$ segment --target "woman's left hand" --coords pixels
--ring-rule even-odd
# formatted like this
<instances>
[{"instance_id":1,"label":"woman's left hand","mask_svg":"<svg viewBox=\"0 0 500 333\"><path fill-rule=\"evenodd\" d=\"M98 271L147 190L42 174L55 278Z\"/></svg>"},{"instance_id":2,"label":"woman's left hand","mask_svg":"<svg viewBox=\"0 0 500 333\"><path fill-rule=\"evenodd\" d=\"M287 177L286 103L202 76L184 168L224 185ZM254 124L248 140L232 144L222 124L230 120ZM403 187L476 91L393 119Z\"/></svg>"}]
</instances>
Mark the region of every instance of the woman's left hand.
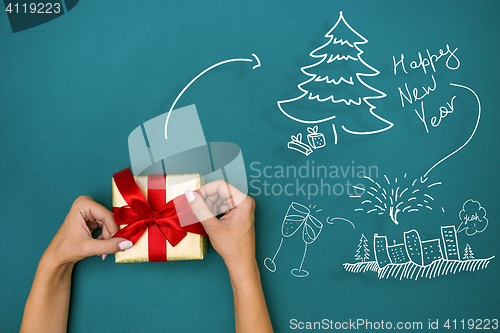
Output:
<instances>
[{"instance_id":1,"label":"woman's left hand","mask_svg":"<svg viewBox=\"0 0 500 333\"><path fill-rule=\"evenodd\" d=\"M74 202L63 223L44 254L49 256L60 265L69 264L73 264L86 257L97 255L102 255L104 260L106 255L130 248L134 244L124 238L111 238L120 229L114 221L112 212L96 202L89 196L80 196ZM102 228L102 233L96 240L92 236L92 232L98 228Z\"/></svg>"}]
</instances>

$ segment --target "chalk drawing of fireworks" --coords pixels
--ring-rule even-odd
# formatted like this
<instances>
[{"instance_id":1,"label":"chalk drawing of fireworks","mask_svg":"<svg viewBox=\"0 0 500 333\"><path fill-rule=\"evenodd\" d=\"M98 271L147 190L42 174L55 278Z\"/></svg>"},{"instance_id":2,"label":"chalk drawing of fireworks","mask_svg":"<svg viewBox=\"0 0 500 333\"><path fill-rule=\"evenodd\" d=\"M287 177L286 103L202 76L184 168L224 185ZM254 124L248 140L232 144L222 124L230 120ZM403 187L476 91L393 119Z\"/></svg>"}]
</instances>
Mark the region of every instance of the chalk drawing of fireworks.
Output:
<instances>
[{"instance_id":1,"label":"chalk drawing of fireworks","mask_svg":"<svg viewBox=\"0 0 500 333\"><path fill-rule=\"evenodd\" d=\"M385 181L380 184L369 177L363 177L372 183L366 189L356 186L352 187L365 192L360 197L364 199L361 203L361 207L354 210L357 211L364 211L368 214L375 213L373 214L383 215L387 214L396 225L399 225L398 215L415 212L424 209L433 210L432 206L434 199L428 192L430 188L441 184L441 182L437 182L427 185L427 179L418 178L413 181L410 186L404 186L400 183L407 183L407 173L398 184L398 177L391 183L386 175L384 175Z\"/></svg>"}]
</instances>

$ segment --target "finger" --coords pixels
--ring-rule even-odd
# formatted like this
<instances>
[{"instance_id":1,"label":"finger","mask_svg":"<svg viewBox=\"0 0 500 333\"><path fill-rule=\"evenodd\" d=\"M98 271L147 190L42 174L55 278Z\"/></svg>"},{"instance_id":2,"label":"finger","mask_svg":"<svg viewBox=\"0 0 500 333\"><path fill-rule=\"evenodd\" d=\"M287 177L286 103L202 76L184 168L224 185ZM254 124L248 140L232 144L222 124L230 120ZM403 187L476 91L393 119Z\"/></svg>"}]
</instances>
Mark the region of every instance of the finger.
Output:
<instances>
[{"instance_id":1,"label":"finger","mask_svg":"<svg viewBox=\"0 0 500 333\"><path fill-rule=\"evenodd\" d=\"M102 227L102 231L101 235L103 238L101 239L108 239L112 237L116 232L114 232L112 233L107 230L106 225L103 225Z\"/></svg>"},{"instance_id":2,"label":"finger","mask_svg":"<svg viewBox=\"0 0 500 333\"><path fill-rule=\"evenodd\" d=\"M87 239L84 246L86 254L86 256L92 256L97 255L110 254L125 250L133 246L133 243L124 238L118 237L120 238L113 238L105 240L91 239Z\"/></svg>"},{"instance_id":3,"label":"finger","mask_svg":"<svg viewBox=\"0 0 500 333\"><path fill-rule=\"evenodd\" d=\"M185 194L188 202L193 212L204 227L218 224L220 222L209 208L203 199L198 193L188 190Z\"/></svg>"},{"instance_id":4,"label":"finger","mask_svg":"<svg viewBox=\"0 0 500 333\"><path fill-rule=\"evenodd\" d=\"M201 194L202 194L203 198L210 198L210 200L216 202L217 199L213 200L211 196L218 195L220 199L225 200L229 199L233 207L239 204L245 199L246 195L233 186L229 184L222 180L216 180L218 181L211 182L203 186L199 189Z\"/></svg>"},{"instance_id":5,"label":"finger","mask_svg":"<svg viewBox=\"0 0 500 333\"><path fill-rule=\"evenodd\" d=\"M212 214L216 216L220 214L221 212L221 211L219 207L220 206L214 205L213 205L211 210Z\"/></svg>"},{"instance_id":6,"label":"finger","mask_svg":"<svg viewBox=\"0 0 500 333\"><path fill-rule=\"evenodd\" d=\"M87 221L87 225L90 231L92 232L96 230L101 227L97 221Z\"/></svg>"},{"instance_id":7,"label":"finger","mask_svg":"<svg viewBox=\"0 0 500 333\"><path fill-rule=\"evenodd\" d=\"M213 203L213 202L209 200L205 200L205 204L206 204L208 209L212 212L214 211L214 208L216 208ZM215 213L214 215L216 215Z\"/></svg>"},{"instance_id":8,"label":"finger","mask_svg":"<svg viewBox=\"0 0 500 333\"><path fill-rule=\"evenodd\" d=\"M228 213L232 208L231 206L224 204L220 206L220 211Z\"/></svg>"},{"instance_id":9,"label":"finger","mask_svg":"<svg viewBox=\"0 0 500 333\"><path fill-rule=\"evenodd\" d=\"M223 201L223 200L219 197L217 201L215 203L216 206L221 206Z\"/></svg>"},{"instance_id":10,"label":"finger","mask_svg":"<svg viewBox=\"0 0 500 333\"><path fill-rule=\"evenodd\" d=\"M80 198L75 201L76 204L78 200L79 210L86 222L87 221L95 221L99 223L103 230L103 237L108 238L119 230L119 228L116 224L113 218L113 213L107 209L103 206L99 204L89 197L84 197L81 201Z\"/></svg>"}]
</instances>

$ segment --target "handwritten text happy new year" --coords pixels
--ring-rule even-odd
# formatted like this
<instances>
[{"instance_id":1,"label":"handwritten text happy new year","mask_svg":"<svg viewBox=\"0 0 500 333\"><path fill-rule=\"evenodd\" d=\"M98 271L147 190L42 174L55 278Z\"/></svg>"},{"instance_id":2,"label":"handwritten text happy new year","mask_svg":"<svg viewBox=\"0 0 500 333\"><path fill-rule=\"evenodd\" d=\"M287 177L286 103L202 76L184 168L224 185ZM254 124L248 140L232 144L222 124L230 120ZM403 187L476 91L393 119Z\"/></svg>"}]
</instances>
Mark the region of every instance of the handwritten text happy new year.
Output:
<instances>
[{"instance_id":1,"label":"handwritten text happy new year","mask_svg":"<svg viewBox=\"0 0 500 333\"><path fill-rule=\"evenodd\" d=\"M453 113L453 102L456 96L453 96L449 102L439 108L439 116L433 116L429 122L426 118L424 106L424 98L436 90L437 86L436 80L433 74L437 71L435 64L442 59L446 59L445 66L451 70L457 70L460 66L460 62L455 53L458 49L451 50L447 43L446 49L440 49L436 54L432 54L427 48L425 55L418 51L418 60L413 60L410 62L405 61L405 57L402 53L398 59L393 55L394 75L397 75L398 69L405 74L409 74L408 70L422 70L425 75L429 74L432 84L427 86L417 87L410 89L407 82L404 84L404 88L398 87L401 100L401 104L404 109L405 102L411 105L414 102L420 101L420 110L415 109L415 112L423 124L427 133L429 133L428 122L431 126L436 127L440 125L442 120L449 114Z\"/></svg>"}]
</instances>

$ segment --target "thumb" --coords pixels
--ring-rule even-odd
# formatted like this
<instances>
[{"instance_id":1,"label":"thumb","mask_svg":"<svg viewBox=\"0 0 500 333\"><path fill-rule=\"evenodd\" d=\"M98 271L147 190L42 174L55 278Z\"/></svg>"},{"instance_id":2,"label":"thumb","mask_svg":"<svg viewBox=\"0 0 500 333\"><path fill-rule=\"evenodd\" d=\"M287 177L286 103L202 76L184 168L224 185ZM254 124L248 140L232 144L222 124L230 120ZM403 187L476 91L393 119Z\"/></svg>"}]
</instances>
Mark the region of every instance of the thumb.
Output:
<instances>
[{"instance_id":1,"label":"thumb","mask_svg":"<svg viewBox=\"0 0 500 333\"><path fill-rule=\"evenodd\" d=\"M89 239L86 245L87 256L90 256L108 254L114 253L128 249L132 247L134 243L124 238L118 237L104 240L94 239Z\"/></svg>"},{"instance_id":2,"label":"thumb","mask_svg":"<svg viewBox=\"0 0 500 333\"><path fill-rule=\"evenodd\" d=\"M208 226L213 225L220 222L215 216L206 204L202 196L196 192L190 191L192 190L187 190L185 193L186 198L193 212L197 218L202 224L205 228Z\"/></svg>"}]
</instances>

